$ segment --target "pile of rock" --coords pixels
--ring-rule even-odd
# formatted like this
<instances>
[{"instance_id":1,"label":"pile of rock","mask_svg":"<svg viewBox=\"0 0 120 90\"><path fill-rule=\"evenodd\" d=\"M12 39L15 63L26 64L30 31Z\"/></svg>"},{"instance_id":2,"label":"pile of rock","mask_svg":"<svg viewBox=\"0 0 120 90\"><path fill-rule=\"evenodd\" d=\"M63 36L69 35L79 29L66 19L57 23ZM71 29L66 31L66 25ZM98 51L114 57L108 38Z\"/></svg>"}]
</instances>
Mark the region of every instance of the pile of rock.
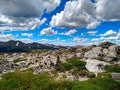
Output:
<instances>
[{"instance_id":1,"label":"pile of rock","mask_svg":"<svg viewBox=\"0 0 120 90\"><path fill-rule=\"evenodd\" d=\"M20 68L18 69L28 68L28 63L24 61L18 63L14 63L9 61L3 60L1 60L0 63L0 74L9 72L13 72L15 69Z\"/></svg>"},{"instance_id":2,"label":"pile of rock","mask_svg":"<svg viewBox=\"0 0 120 90\"><path fill-rule=\"evenodd\" d=\"M118 47L120 46L115 45L111 45L111 46L107 48L103 48L98 46L99 47L95 47L90 50L86 52L85 51L84 58L87 59L96 59L104 61L119 61L120 60L118 57L117 59L117 55L119 50Z\"/></svg>"}]
</instances>

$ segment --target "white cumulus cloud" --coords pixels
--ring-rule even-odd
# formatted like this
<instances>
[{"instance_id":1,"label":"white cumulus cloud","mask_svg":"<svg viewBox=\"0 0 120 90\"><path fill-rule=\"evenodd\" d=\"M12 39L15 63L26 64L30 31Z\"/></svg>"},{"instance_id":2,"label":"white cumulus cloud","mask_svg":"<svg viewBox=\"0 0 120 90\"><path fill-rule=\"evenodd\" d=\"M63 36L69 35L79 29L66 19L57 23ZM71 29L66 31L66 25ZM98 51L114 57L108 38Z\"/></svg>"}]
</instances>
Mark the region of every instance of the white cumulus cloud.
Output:
<instances>
[{"instance_id":1,"label":"white cumulus cloud","mask_svg":"<svg viewBox=\"0 0 120 90\"><path fill-rule=\"evenodd\" d=\"M10 34L0 34L0 41L7 41L12 40L16 37L14 35Z\"/></svg>"},{"instance_id":2,"label":"white cumulus cloud","mask_svg":"<svg viewBox=\"0 0 120 90\"><path fill-rule=\"evenodd\" d=\"M61 0L0 0L0 29L1 31L20 30L28 30L33 29L38 26L44 23L46 20L45 18L41 20L38 18L42 18L40 17L42 16L44 11L49 12L53 11L58 5L59 7L60 1Z\"/></svg>"},{"instance_id":3,"label":"white cumulus cloud","mask_svg":"<svg viewBox=\"0 0 120 90\"><path fill-rule=\"evenodd\" d=\"M97 31L91 31L87 32L88 34L92 36L96 35Z\"/></svg>"},{"instance_id":4,"label":"white cumulus cloud","mask_svg":"<svg viewBox=\"0 0 120 90\"><path fill-rule=\"evenodd\" d=\"M99 35L102 36L114 36L118 33L117 32L112 30L108 30L106 33Z\"/></svg>"},{"instance_id":5,"label":"white cumulus cloud","mask_svg":"<svg viewBox=\"0 0 120 90\"><path fill-rule=\"evenodd\" d=\"M23 33L20 35L28 37L32 37L34 35L31 33Z\"/></svg>"},{"instance_id":6,"label":"white cumulus cloud","mask_svg":"<svg viewBox=\"0 0 120 90\"><path fill-rule=\"evenodd\" d=\"M56 27L60 27L75 28L86 27L90 29L91 28L93 28L97 26L98 24L99 26L99 21L95 18L93 17L94 13L94 4L89 0L71 0L73 1L68 1L65 6L64 10L59 13L58 13L52 17L52 19L50 23L51 26Z\"/></svg>"},{"instance_id":7,"label":"white cumulus cloud","mask_svg":"<svg viewBox=\"0 0 120 90\"><path fill-rule=\"evenodd\" d=\"M107 20L108 21L113 21L120 20L120 8L119 10L120 4L120 0L96 0L96 10L97 18L105 21Z\"/></svg>"},{"instance_id":8,"label":"white cumulus cloud","mask_svg":"<svg viewBox=\"0 0 120 90\"><path fill-rule=\"evenodd\" d=\"M53 30L52 27L48 27L50 28L44 28L40 33L40 35L45 35L50 36L58 34L58 32Z\"/></svg>"},{"instance_id":9,"label":"white cumulus cloud","mask_svg":"<svg viewBox=\"0 0 120 90\"><path fill-rule=\"evenodd\" d=\"M74 37L73 40L73 41L82 42L84 42L88 40L85 38Z\"/></svg>"},{"instance_id":10,"label":"white cumulus cloud","mask_svg":"<svg viewBox=\"0 0 120 90\"><path fill-rule=\"evenodd\" d=\"M28 18L22 17L16 18L18 17L12 17L4 15L0 15L0 31L6 31L21 30L29 30L33 29L38 26L44 23L45 23L46 19L47 18L43 18L41 21L39 18Z\"/></svg>"},{"instance_id":11,"label":"white cumulus cloud","mask_svg":"<svg viewBox=\"0 0 120 90\"><path fill-rule=\"evenodd\" d=\"M16 39L14 40L18 40L25 43L33 43L34 41L30 39L26 38L22 38L20 39Z\"/></svg>"},{"instance_id":12,"label":"white cumulus cloud","mask_svg":"<svg viewBox=\"0 0 120 90\"><path fill-rule=\"evenodd\" d=\"M74 28L78 28L85 27L88 29L96 28L101 22L102 21L119 21L120 19L120 11L119 7L120 3L120 0L95 0L94 4L91 0L70 0L72 1L68 1L65 6L64 10L59 13L58 13L52 17L52 19L50 23L51 26L56 27Z\"/></svg>"},{"instance_id":13,"label":"white cumulus cloud","mask_svg":"<svg viewBox=\"0 0 120 90\"><path fill-rule=\"evenodd\" d=\"M61 34L63 35L65 35L69 36L77 32L77 31L78 30L74 29L67 32Z\"/></svg>"}]
</instances>

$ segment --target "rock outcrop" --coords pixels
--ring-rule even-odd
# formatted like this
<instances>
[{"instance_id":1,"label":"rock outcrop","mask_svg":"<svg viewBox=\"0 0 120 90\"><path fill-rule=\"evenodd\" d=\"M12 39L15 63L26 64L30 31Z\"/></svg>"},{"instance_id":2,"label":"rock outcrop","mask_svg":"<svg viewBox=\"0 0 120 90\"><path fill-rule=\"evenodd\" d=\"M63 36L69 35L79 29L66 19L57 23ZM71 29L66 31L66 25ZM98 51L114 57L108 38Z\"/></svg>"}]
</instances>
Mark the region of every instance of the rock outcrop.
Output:
<instances>
[{"instance_id":1,"label":"rock outcrop","mask_svg":"<svg viewBox=\"0 0 120 90\"><path fill-rule=\"evenodd\" d=\"M87 70L96 74L96 77L98 73L103 72L104 72L104 66L109 65L109 63L102 61L101 61L94 59L89 59L85 60L87 62L86 66L85 66Z\"/></svg>"},{"instance_id":2,"label":"rock outcrop","mask_svg":"<svg viewBox=\"0 0 120 90\"><path fill-rule=\"evenodd\" d=\"M115 57L117 54L118 50L118 46L117 45L113 45L109 47L108 50L109 51L108 54L110 57Z\"/></svg>"},{"instance_id":3,"label":"rock outcrop","mask_svg":"<svg viewBox=\"0 0 120 90\"><path fill-rule=\"evenodd\" d=\"M107 48L99 47L95 47L90 50L86 52L85 51L84 58L89 59L96 59L104 61L115 61L113 60L118 61L119 58L117 56L119 53L118 54L119 50L119 46L115 45L111 45Z\"/></svg>"},{"instance_id":4,"label":"rock outcrop","mask_svg":"<svg viewBox=\"0 0 120 90\"><path fill-rule=\"evenodd\" d=\"M81 58L81 59L84 58L84 53L80 52L82 53L76 53L76 57Z\"/></svg>"},{"instance_id":5,"label":"rock outcrop","mask_svg":"<svg viewBox=\"0 0 120 90\"><path fill-rule=\"evenodd\" d=\"M106 49L113 45L115 45L115 44L108 42L105 42L101 43L98 45L99 47L106 48Z\"/></svg>"},{"instance_id":6,"label":"rock outcrop","mask_svg":"<svg viewBox=\"0 0 120 90\"><path fill-rule=\"evenodd\" d=\"M102 52L102 47L96 47L91 50L85 53L84 58L88 58L86 59L91 58L97 58L102 57L103 53Z\"/></svg>"},{"instance_id":7,"label":"rock outcrop","mask_svg":"<svg viewBox=\"0 0 120 90\"><path fill-rule=\"evenodd\" d=\"M28 66L27 62L23 61L18 63L14 63L9 61L1 60L0 63L0 74L9 72L13 72L15 69L20 68L18 69L28 68Z\"/></svg>"},{"instance_id":8,"label":"rock outcrop","mask_svg":"<svg viewBox=\"0 0 120 90\"><path fill-rule=\"evenodd\" d=\"M45 57L44 57L41 63L41 64L43 67L41 68L44 68L55 69L55 68L58 64L60 60L60 57L59 56L55 56L49 55Z\"/></svg>"},{"instance_id":9,"label":"rock outcrop","mask_svg":"<svg viewBox=\"0 0 120 90\"><path fill-rule=\"evenodd\" d=\"M115 80L120 82L120 73L111 73L113 79L115 79Z\"/></svg>"}]
</instances>

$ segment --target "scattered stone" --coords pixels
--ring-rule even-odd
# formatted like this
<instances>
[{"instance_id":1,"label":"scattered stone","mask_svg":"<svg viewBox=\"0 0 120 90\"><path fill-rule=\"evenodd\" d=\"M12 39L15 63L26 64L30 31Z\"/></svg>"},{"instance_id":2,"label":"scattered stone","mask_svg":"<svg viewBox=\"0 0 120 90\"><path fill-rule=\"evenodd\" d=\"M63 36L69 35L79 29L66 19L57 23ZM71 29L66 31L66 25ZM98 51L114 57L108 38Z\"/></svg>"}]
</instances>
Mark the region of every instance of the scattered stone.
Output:
<instances>
[{"instance_id":1,"label":"scattered stone","mask_svg":"<svg viewBox=\"0 0 120 90\"><path fill-rule=\"evenodd\" d=\"M113 79L115 79L115 80L120 82L120 73L111 73Z\"/></svg>"}]
</instances>

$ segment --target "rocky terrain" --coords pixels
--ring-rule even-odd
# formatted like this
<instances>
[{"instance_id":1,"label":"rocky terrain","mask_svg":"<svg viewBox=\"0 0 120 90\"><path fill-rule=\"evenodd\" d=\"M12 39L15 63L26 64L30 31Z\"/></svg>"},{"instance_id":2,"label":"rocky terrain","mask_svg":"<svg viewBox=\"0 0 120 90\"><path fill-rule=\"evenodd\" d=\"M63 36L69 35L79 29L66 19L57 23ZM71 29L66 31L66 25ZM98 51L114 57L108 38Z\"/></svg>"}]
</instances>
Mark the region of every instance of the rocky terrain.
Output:
<instances>
[{"instance_id":1,"label":"rocky terrain","mask_svg":"<svg viewBox=\"0 0 120 90\"><path fill-rule=\"evenodd\" d=\"M1 75L5 73L12 72L13 72L17 69L24 70L31 68L33 69L33 73L35 74L39 74L47 72L48 73L52 76L56 76L53 78L56 80L76 80L80 81L87 80L90 78L96 77L100 72L106 72L107 69L106 68L112 65L118 65L116 66L120 67L120 46L107 42L97 45L87 46L74 47L70 48L63 48L56 50L35 50L30 52L16 53L1 53L0 56L0 73ZM115 71L111 72L112 73ZM119 73L119 70L118 71Z\"/></svg>"}]
</instances>

